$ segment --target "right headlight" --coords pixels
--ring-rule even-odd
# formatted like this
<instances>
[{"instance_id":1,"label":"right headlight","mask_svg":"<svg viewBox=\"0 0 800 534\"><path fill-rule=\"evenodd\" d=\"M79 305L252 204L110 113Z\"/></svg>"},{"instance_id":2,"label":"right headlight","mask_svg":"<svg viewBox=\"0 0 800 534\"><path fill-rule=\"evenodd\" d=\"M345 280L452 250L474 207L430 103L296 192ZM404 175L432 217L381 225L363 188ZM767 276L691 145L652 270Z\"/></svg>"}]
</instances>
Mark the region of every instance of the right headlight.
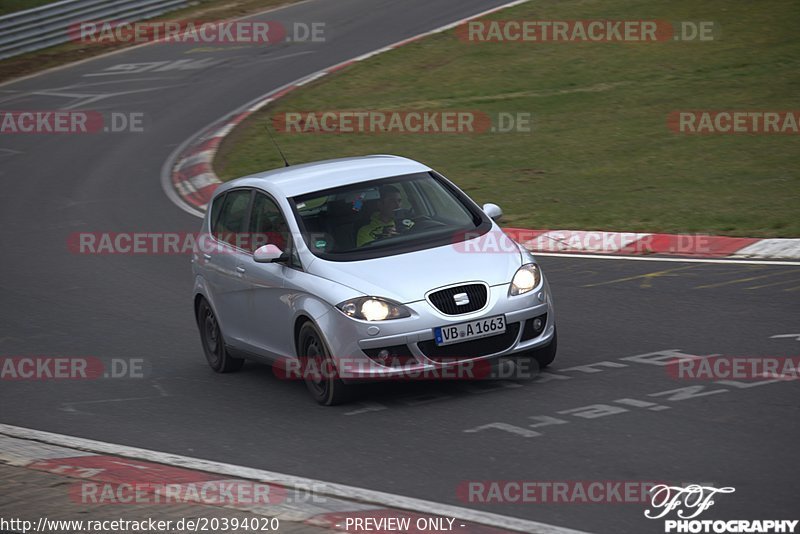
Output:
<instances>
[{"instance_id":1,"label":"right headlight","mask_svg":"<svg viewBox=\"0 0 800 534\"><path fill-rule=\"evenodd\" d=\"M541 281L541 272L537 264L531 263L522 266L518 269L513 278L509 290L509 295L512 296L520 295L528 292L537 287Z\"/></svg>"},{"instance_id":2,"label":"right headlight","mask_svg":"<svg viewBox=\"0 0 800 534\"><path fill-rule=\"evenodd\" d=\"M336 307L344 314L357 319L369 321L379 321L393 319L403 318L411 316L410 310L401 304L379 297L358 297L341 303Z\"/></svg>"}]
</instances>

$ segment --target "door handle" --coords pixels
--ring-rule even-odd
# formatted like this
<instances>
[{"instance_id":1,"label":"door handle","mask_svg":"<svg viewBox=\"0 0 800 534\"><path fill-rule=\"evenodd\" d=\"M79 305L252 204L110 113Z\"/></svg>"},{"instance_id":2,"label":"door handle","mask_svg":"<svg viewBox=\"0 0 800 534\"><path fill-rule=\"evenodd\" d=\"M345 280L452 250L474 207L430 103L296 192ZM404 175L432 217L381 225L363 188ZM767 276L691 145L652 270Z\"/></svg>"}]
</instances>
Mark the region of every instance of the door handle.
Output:
<instances>
[{"instance_id":1,"label":"door handle","mask_svg":"<svg viewBox=\"0 0 800 534\"><path fill-rule=\"evenodd\" d=\"M206 261L210 261L211 259L211 255L204 252L203 257Z\"/></svg>"},{"instance_id":2,"label":"door handle","mask_svg":"<svg viewBox=\"0 0 800 534\"><path fill-rule=\"evenodd\" d=\"M236 270L239 273L245 273L246 269L244 267L238 266L237 265Z\"/></svg>"}]
</instances>

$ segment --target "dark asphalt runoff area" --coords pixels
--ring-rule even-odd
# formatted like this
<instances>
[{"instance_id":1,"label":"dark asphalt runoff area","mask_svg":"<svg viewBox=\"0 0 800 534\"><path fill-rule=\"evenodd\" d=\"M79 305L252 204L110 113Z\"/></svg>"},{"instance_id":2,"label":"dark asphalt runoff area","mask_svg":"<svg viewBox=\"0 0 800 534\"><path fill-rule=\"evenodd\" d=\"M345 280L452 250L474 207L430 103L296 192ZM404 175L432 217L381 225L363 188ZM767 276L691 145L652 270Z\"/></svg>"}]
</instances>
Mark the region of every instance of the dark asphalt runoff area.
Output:
<instances>
[{"instance_id":1,"label":"dark asphalt runoff area","mask_svg":"<svg viewBox=\"0 0 800 534\"><path fill-rule=\"evenodd\" d=\"M552 503L497 504L463 501L457 490L470 481L658 481L735 487L735 493L720 496L701 519L793 519L800 496L798 477L798 381L725 382L676 380L661 363L671 354L797 357L800 352L800 266L672 262L540 257L552 287L558 316L559 354L553 366L536 379L472 383L423 383L368 386L354 404L329 408L314 404L301 383L277 380L268 367L249 363L242 372L217 376L205 364L192 314L190 258L180 255L141 256L79 255L69 252L66 239L74 232L196 232L200 221L169 202L160 183L161 167L173 151L200 129L268 91L323 68L503 3L471 0L314 0L260 16L266 20L326 22L327 42L202 51L190 45L164 44L134 48L0 87L1 109L80 109L143 114L145 132L84 135L6 135L0 147L0 243L0 356L90 356L102 359L144 360L144 378L79 381L1 381L0 422L9 424L330 481L600 533L663 533L663 522L644 518L645 503L602 504Z\"/></svg>"}]
</instances>

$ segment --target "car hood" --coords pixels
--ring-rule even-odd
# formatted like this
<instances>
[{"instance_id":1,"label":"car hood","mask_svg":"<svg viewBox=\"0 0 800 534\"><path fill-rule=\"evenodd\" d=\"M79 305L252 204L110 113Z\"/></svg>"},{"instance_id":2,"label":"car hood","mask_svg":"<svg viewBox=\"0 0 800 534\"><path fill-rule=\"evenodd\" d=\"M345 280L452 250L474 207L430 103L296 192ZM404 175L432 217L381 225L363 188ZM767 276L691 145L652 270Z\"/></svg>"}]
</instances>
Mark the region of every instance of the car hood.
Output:
<instances>
[{"instance_id":1,"label":"car hood","mask_svg":"<svg viewBox=\"0 0 800 534\"><path fill-rule=\"evenodd\" d=\"M522 262L522 254L516 247L481 251L479 246L482 237L455 245L451 244L413 252L359 261L346 261L340 262L317 259L307 268L310 273L348 286L366 295L385 297L404 304L422 300L427 292L433 289L464 282L483 281L491 286L509 283Z\"/></svg>"}]
</instances>

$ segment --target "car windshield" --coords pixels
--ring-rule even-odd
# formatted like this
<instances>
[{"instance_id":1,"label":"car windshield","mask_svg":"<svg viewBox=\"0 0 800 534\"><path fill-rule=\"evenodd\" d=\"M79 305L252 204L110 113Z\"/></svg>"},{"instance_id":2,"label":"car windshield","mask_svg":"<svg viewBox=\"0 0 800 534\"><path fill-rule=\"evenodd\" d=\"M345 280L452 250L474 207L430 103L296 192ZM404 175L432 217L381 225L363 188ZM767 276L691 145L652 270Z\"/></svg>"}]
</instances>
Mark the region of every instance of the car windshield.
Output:
<instances>
[{"instance_id":1,"label":"car windshield","mask_svg":"<svg viewBox=\"0 0 800 534\"><path fill-rule=\"evenodd\" d=\"M343 261L380 257L441 245L463 239L465 235L477 236L487 230L492 224L459 190L430 173L418 173L349 185L308 194L290 199L306 244L315 255L328 259Z\"/></svg>"}]
</instances>

